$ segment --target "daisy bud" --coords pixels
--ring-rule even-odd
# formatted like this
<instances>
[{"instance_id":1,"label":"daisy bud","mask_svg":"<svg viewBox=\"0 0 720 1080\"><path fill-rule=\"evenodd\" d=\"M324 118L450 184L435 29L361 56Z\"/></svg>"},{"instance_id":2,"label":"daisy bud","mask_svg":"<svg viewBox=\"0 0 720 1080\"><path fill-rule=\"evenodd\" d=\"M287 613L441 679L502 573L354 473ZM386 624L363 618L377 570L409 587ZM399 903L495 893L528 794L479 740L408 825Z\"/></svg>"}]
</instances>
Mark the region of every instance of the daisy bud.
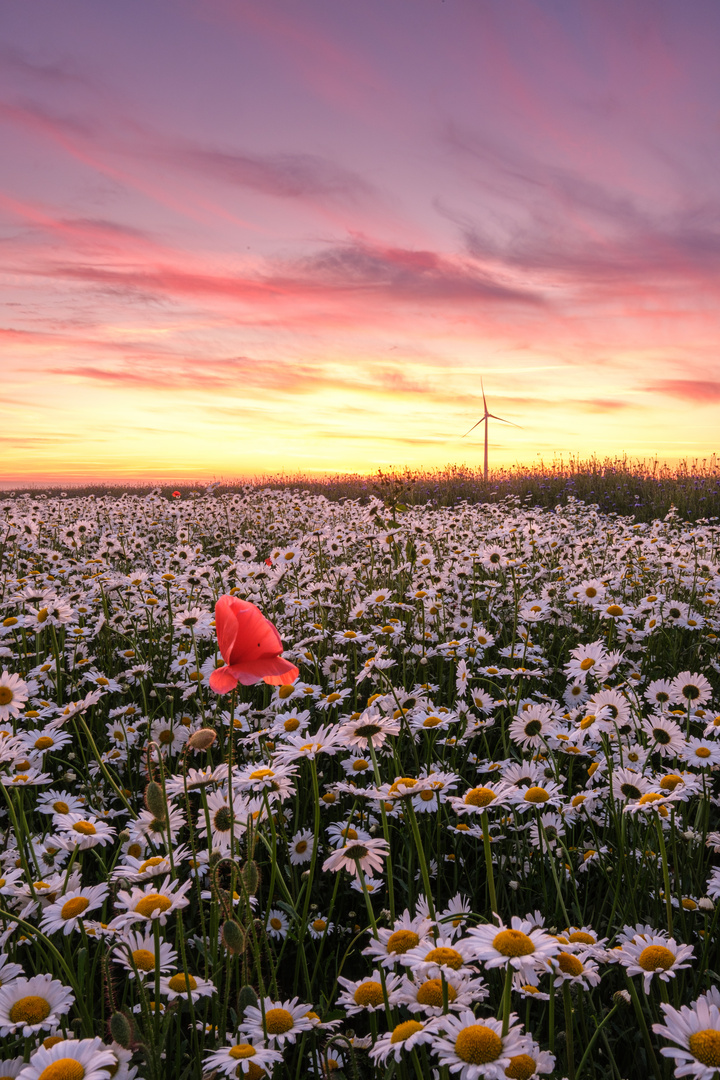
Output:
<instances>
[{"instance_id":1,"label":"daisy bud","mask_svg":"<svg viewBox=\"0 0 720 1080\"><path fill-rule=\"evenodd\" d=\"M155 781L150 781L145 790L145 803L148 809L158 821L165 821L167 814L167 807L162 788Z\"/></svg>"},{"instance_id":2,"label":"daisy bud","mask_svg":"<svg viewBox=\"0 0 720 1080\"><path fill-rule=\"evenodd\" d=\"M245 945L245 936L242 929L238 923L231 919L223 923L222 932L222 939L225 946L232 955L237 955L244 951Z\"/></svg>"},{"instance_id":3,"label":"daisy bud","mask_svg":"<svg viewBox=\"0 0 720 1080\"><path fill-rule=\"evenodd\" d=\"M114 1012L109 1023L110 1033L115 1042L124 1049L128 1050L132 1042L132 1025L123 1012Z\"/></svg>"},{"instance_id":4,"label":"daisy bud","mask_svg":"<svg viewBox=\"0 0 720 1080\"><path fill-rule=\"evenodd\" d=\"M249 985L244 985L239 992L238 1002L240 1011L243 1012L249 1007L257 1007L258 999L253 987Z\"/></svg>"},{"instance_id":5,"label":"daisy bud","mask_svg":"<svg viewBox=\"0 0 720 1080\"><path fill-rule=\"evenodd\" d=\"M241 872L244 885L249 895L252 896L256 894L259 884L259 870L257 864L254 860L249 860L243 867Z\"/></svg>"},{"instance_id":6,"label":"daisy bud","mask_svg":"<svg viewBox=\"0 0 720 1080\"><path fill-rule=\"evenodd\" d=\"M626 990L620 990L615 992L613 996L614 1003L621 1004L630 1005L632 1000L630 993Z\"/></svg>"},{"instance_id":7,"label":"daisy bud","mask_svg":"<svg viewBox=\"0 0 720 1080\"><path fill-rule=\"evenodd\" d=\"M206 751L213 745L217 738L217 734L215 730L210 728L199 728L188 740L188 745L195 750Z\"/></svg>"},{"instance_id":8,"label":"daisy bud","mask_svg":"<svg viewBox=\"0 0 720 1080\"><path fill-rule=\"evenodd\" d=\"M118 842L121 844L127 843L130 839L130 833L126 830L122 830L118 835Z\"/></svg>"},{"instance_id":9,"label":"daisy bud","mask_svg":"<svg viewBox=\"0 0 720 1080\"><path fill-rule=\"evenodd\" d=\"M713 901L709 897L705 897L698 900L698 905L701 910L708 911L714 911L714 906Z\"/></svg>"}]
</instances>

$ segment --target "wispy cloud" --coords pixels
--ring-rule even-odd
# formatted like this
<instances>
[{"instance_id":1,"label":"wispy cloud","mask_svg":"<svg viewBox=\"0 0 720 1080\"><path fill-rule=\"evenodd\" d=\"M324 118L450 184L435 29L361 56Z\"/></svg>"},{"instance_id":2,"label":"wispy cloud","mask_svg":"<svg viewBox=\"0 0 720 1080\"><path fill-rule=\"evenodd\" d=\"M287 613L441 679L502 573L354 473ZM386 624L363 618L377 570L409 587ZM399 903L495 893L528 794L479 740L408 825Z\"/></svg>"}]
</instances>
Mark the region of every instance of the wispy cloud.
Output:
<instances>
[{"instance_id":1,"label":"wispy cloud","mask_svg":"<svg viewBox=\"0 0 720 1080\"><path fill-rule=\"evenodd\" d=\"M643 389L647 392L660 394L699 405L720 402L720 381L695 379L662 379L645 385Z\"/></svg>"}]
</instances>

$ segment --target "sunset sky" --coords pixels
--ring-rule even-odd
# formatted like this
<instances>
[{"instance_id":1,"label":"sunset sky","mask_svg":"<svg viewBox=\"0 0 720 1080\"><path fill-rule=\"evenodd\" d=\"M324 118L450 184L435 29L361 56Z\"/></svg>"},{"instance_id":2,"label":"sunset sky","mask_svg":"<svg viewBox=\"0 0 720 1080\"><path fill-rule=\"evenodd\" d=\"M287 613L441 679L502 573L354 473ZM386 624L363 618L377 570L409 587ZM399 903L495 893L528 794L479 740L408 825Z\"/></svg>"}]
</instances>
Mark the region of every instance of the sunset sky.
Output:
<instances>
[{"instance_id":1,"label":"sunset sky","mask_svg":"<svg viewBox=\"0 0 720 1080\"><path fill-rule=\"evenodd\" d=\"M0 17L0 481L232 477L280 472L358 471L482 462L482 429L460 438L482 413L481 376L491 410L521 426L490 425L490 466L529 463L561 453L702 458L718 449L720 424L720 4L715 0L201 0L33 0L2 5Z\"/></svg>"}]
</instances>

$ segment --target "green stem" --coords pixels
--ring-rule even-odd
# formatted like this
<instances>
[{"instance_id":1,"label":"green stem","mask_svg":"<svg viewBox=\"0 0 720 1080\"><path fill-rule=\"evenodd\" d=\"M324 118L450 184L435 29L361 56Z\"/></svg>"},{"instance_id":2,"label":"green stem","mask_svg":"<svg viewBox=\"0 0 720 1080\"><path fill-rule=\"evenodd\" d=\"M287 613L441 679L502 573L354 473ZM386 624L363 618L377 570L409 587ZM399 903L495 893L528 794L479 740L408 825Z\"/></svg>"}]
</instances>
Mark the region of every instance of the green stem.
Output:
<instances>
[{"instance_id":1,"label":"green stem","mask_svg":"<svg viewBox=\"0 0 720 1080\"><path fill-rule=\"evenodd\" d=\"M487 812L483 810L481 817L486 872L486 876L490 899L490 905L492 913L498 913L498 908L495 887L489 831L489 824Z\"/></svg>"},{"instance_id":2,"label":"green stem","mask_svg":"<svg viewBox=\"0 0 720 1080\"><path fill-rule=\"evenodd\" d=\"M565 1024L567 1056L568 1076L568 1080L575 1080L574 1051L574 1026L572 1004L569 983L565 980L562 987L563 1001Z\"/></svg>"}]
</instances>

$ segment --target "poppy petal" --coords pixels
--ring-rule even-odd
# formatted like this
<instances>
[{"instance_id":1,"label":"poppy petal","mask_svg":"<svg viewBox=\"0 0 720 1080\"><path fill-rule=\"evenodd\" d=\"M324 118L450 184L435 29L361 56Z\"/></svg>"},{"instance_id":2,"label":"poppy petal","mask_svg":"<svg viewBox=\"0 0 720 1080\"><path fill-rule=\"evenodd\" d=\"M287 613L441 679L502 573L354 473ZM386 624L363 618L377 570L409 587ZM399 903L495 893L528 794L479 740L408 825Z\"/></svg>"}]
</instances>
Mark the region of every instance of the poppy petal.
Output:
<instances>
[{"instance_id":1,"label":"poppy petal","mask_svg":"<svg viewBox=\"0 0 720 1080\"><path fill-rule=\"evenodd\" d=\"M219 651L227 663L231 654L238 632L238 624L235 609L236 598L228 595L223 595L218 600L215 606L215 620Z\"/></svg>"},{"instance_id":2,"label":"poppy petal","mask_svg":"<svg viewBox=\"0 0 720 1080\"><path fill-rule=\"evenodd\" d=\"M238 680L230 672L228 667L224 666L213 671L209 678L209 685L217 694L225 694L236 688Z\"/></svg>"}]
</instances>

